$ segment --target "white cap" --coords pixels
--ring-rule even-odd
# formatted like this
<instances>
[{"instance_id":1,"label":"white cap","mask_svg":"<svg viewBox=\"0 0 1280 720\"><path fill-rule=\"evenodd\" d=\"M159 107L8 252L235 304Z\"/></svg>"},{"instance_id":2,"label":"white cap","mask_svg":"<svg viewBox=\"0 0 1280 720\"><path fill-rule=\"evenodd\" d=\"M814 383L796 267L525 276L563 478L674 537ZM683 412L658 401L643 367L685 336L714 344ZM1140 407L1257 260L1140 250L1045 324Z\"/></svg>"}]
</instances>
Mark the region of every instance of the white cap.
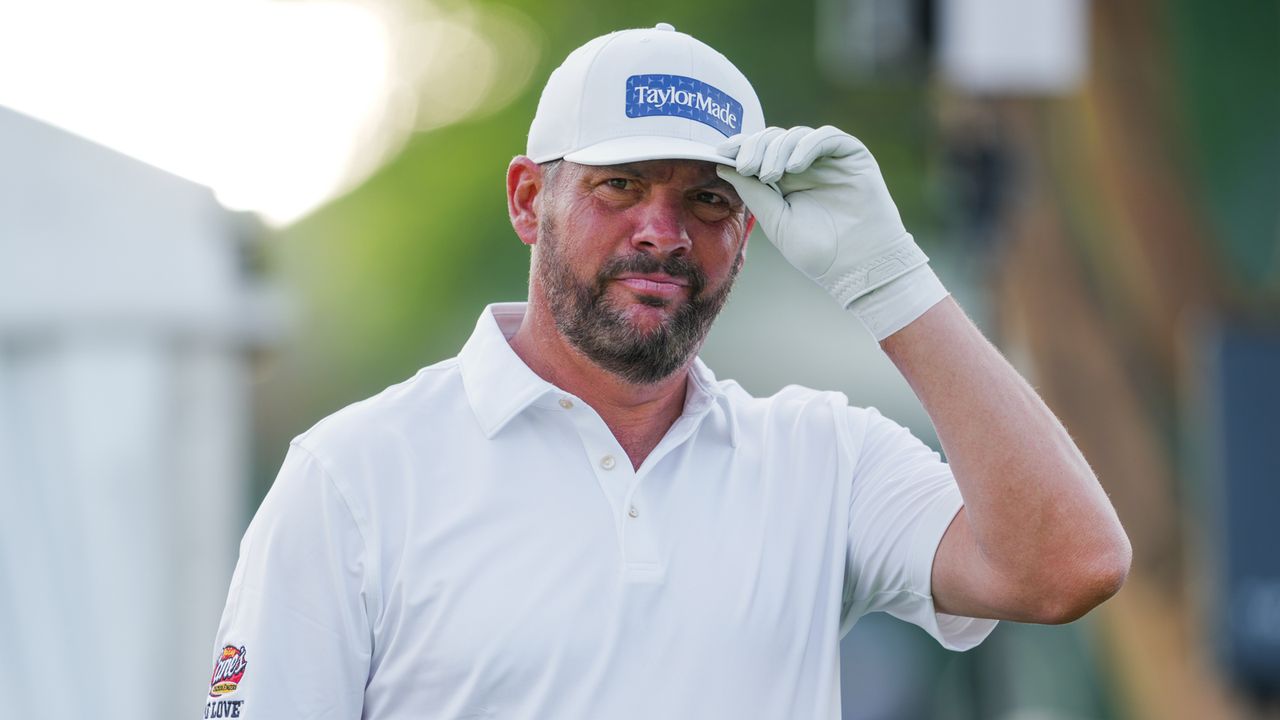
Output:
<instances>
[{"instance_id":1,"label":"white cap","mask_svg":"<svg viewBox=\"0 0 1280 720\"><path fill-rule=\"evenodd\" d=\"M592 40L571 53L548 79L528 134L527 156L539 163L562 158L583 165L605 165L657 159L696 159L732 165L732 159L716 153L714 148L734 134L759 132L765 128L760 102L747 78L718 51L662 22L654 28L622 30Z\"/></svg>"}]
</instances>

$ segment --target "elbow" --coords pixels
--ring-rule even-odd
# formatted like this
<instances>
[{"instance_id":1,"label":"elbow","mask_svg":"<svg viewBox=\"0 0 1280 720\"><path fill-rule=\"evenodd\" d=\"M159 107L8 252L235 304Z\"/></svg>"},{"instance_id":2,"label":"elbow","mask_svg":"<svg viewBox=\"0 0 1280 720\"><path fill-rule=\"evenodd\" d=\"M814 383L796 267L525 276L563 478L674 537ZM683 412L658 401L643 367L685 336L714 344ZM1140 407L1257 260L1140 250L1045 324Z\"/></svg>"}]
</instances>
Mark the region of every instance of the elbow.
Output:
<instances>
[{"instance_id":1,"label":"elbow","mask_svg":"<svg viewBox=\"0 0 1280 720\"><path fill-rule=\"evenodd\" d=\"M1127 538L1121 533L1118 541L1105 551L1083 558L1073 570L1057 573L1041 594L1041 602L1035 612L1034 622L1042 624L1064 624L1077 620L1119 592L1128 576L1132 560L1132 549Z\"/></svg>"}]
</instances>

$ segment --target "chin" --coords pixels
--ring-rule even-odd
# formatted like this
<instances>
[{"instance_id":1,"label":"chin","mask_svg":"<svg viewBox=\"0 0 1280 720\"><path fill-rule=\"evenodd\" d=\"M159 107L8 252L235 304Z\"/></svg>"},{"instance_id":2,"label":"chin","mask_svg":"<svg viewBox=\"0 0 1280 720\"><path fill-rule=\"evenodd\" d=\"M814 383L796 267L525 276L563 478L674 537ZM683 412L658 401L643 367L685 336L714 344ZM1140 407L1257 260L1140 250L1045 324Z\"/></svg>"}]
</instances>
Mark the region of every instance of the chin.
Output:
<instances>
[{"instance_id":1,"label":"chin","mask_svg":"<svg viewBox=\"0 0 1280 720\"><path fill-rule=\"evenodd\" d=\"M641 297L628 302L618 313L640 332L647 334L657 331L668 323L674 316L679 308L677 304L661 298L647 297Z\"/></svg>"},{"instance_id":2,"label":"chin","mask_svg":"<svg viewBox=\"0 0 1280 720\"><path fill-rule=\"evenodd\" d=\"M646 339L652 338L664 332L670 320L670 316L663 311L642 307L626 314L627 321L636 334Z\"/></svg>"}]
</instances>

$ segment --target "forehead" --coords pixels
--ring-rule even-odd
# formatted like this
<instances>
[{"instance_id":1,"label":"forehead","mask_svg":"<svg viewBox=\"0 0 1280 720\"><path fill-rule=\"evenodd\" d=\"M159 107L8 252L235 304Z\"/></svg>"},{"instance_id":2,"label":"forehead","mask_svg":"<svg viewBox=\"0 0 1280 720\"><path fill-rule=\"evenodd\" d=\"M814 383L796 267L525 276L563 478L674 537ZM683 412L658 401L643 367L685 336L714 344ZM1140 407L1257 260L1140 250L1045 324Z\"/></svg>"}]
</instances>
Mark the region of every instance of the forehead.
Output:
<instances>
[{"instance_id":1,"label":"forehead","mask_svg":"<svg viewBox=\"0 0 1280 720\"><path fill-rule=\"evenodd\" d=\"M727 183L719 178L716 172L716 164L709 161L680 159L661 159L619 164L595 166L569 164L574 166L580 175L587 176L603 175L633 177L654 182L681 182L702 185L721 185Z\"/></svg>"}]
</instances>

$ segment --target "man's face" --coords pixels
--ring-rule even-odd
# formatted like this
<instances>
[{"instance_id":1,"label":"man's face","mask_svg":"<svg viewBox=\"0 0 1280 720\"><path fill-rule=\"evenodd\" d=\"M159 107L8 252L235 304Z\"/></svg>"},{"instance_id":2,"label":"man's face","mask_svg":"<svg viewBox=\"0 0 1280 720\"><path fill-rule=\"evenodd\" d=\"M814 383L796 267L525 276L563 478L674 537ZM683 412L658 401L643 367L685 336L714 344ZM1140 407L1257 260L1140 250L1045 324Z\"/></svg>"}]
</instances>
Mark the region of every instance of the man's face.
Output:
<instances>
[{"instance_id":1,"label":"man's face","mask_svg":"<svg viewBox=\"0 0 1280 720\"><path fill-rule=\"evenodd\" d=\"M748 227L744 205L731 186L716 175L713 163L694 161L649 161L619 166L591 167L562 162L544 185L533 272L544 293L558 330L570 343L599 366L634 384L646 384L661 381L684 366L700 347L715 317L723 306L742 263Z\"/></svg>"}]
</instances>

